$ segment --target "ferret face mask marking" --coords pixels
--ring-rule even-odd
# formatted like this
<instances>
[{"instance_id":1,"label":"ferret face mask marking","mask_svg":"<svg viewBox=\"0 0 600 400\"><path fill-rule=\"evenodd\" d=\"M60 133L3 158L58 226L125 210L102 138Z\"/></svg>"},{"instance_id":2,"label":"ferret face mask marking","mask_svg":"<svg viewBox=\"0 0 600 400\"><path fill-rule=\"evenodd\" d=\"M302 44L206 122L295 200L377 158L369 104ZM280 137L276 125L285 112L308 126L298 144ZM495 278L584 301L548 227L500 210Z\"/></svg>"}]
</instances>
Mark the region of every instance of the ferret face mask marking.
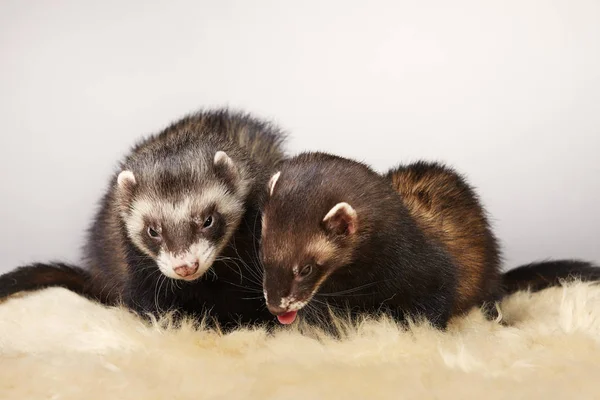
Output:
<instances>
[{"instance_id":1,"label":"ferret face mask marking","mask_svg":"<svg viewBox=\"0 0 600 400\"><path fill-rule=\"evenodd\" d=\"M262 223L261 258L264 269L264 294L269 311L278 317L279 321L284 324L292 323L295 319L297 311L307 305L332 272L350 262L352 250L351 241L358 228L358 215L350 204L343 202L337 203L325 214L320 214L317 219L310 218L302 204L296 204L297 210L289 210L289 200L285 194L277 193L277 186L282 174L278 172L271 179L268 186L269 198L264 210Z\"/></svg>"},{"instance_id":2,"label":"ferret face mask marking","mask_svg":"<svg viewBox=\"0 0 600 400\"><path fill-rule=\"evenodd\" d=\"M230 189L236 184L237 173L233 161L221 150L214 157L215 170L223 176L223 182L215 181L209 186L201 186L196 193L192 187L176 196L167 197L137 181L134 172L127 170L122 171L117 178L120 214L125 224L128 236L139 249L146 255L153 258L161 272L169 278L191 281L200 277L210 268L216 257L227 243L239 223L243 213L243 203L239 196Z\"/></svg>"}]
</instances>

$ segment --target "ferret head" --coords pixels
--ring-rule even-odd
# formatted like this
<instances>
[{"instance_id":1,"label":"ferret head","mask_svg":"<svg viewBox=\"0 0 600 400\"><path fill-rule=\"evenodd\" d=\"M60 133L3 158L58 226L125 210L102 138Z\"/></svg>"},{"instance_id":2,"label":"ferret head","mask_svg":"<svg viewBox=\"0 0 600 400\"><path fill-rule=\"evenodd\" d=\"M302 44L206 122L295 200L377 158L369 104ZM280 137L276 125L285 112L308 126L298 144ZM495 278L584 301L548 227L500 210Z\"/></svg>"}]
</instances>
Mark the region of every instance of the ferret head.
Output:
<instances>
[{"instance_id":1,"label":"ferret head","mask_svg":"<svg viewBox=\"0 0 600 400\"><path fill-rule=\"evenodd\" d=\"M244 211L244 200L247 190L238 168L232 159L223 151L217 151L211 159L196 163L170 162L166 160L138 165L134 168L122 170L118 175L116 185L116 196L119 212L129 238L140 251L154 260L162 273L168 277L190 281L199 278L208 270L239 224Z\"/></svg>"},{"instance_id":2,"label":"ferret head","mask_svg":"<svg viewBox=\"0 0 600 400\"><path fill-rule=\"evenodd\" d=\"M264 294L267 306L270 312L278 317L279 321L285 324L293 322L297 311L307 305L322 285L334 271L350 263L358 241L358 232L361 226L361 217L352 204L330 180L327 176L327 171L318 172L314 169L306 169L300 168L284 168L271 178L268 187L269 197L263 213L260 255L264 270Z\"/></svg>"}]
</instances>

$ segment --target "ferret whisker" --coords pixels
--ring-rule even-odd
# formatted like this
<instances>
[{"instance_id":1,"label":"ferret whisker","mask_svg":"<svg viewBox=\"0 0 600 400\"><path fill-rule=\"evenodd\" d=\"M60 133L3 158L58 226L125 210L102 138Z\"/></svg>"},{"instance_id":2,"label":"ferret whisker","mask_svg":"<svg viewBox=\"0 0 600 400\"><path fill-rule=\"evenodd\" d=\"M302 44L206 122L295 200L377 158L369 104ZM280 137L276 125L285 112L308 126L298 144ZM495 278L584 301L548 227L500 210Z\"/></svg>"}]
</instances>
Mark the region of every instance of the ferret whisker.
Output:
<instances>
[{"instance_id":1,"label":"ferret whisker","mask_svg":"<svg viewBox=\"0 0 600 400\"><path fill-rule=\"evenodd\" d=\"M171 292L174 296L175 294L175 284L176 280L174 279L170 279L169 285L171 290Z\"/></svg>"},{"instance_id":2,"label":"ferret whisker","mask_svg":"<svg viewBox=\"0 0 600 400\"><path fill-rule=\"evenodd\" d=\"M332 304L326 301L320 300L313 297L311 301L322 305L336 309L341 309L344 308L337 305L333 304ZM310 303L311 302L307 303L310 304Z\"/></svg>"},{"instance_id":3,"label":"ferret whisker","mask_svg":"<svg viewBox=\"0 0 600 400\"><path fill-rule=\"evenodd\" d=\"M375 281L377 282L372 282L362 285L344 290L333 292L325 293L327 292L320 292L315 295L322 296L335 296L347 294L355 292L380 283L386 281Z\"/></svg>"},{"instance_id":4,"label":"ferret whisker","mask_svg":"<svg viewBox=\"0 0 600 400\"><path fill-rule=\"evenodd\" d=\"M262 282L264 277L264 268L259 258L256 258L252 260L252 263L255 268L254 272L256 273L258 279Z\"/></svg>"},{"instance_id":5,"label":"ferret whisker","mask_svg":"<svg viewBox=\"0 0 600 400\"><path fill-rule=\"evenodd\" d=\"M243 275L240 267L235 261L235 260L229 257L228 258L224 258L218 259L219 261L223 262L223 264L233 271L238 273L239 273L240 280L240 284L244 283L243 282ZM238 270L236 271L232 268L229 264L230 261L234 263Z\"/></svg>"},{"instance_id":6,"label":"ferret whisker","mask_svg":"<svg viewBox=\"0 0 600 400\"><path fill-rule=\"evenodd\" d=\"M166 277L165 282L165 286L164 291L165 289L165 294L169 295L168 294L169 286L173 280L172 278Z\"/></svg>"},{"instance_id":7,"label":"ferret whisker","mask_svg":"<svg viewBox=\"0 0 600 400\"><path fill-rule=\"evenodd\" d=\"M253 240L254 238L253 243L254 255L256 260L260 260L258 247L260 240L260 238L256 236L256 228L259 216L262 213L256 213L254 221L254 225L252 230Z\"/></svg>"},{"instance_id":8,"label":"ferret whisker","mask_svg":"<svg viewBox=\"0 0 600 400\"><path fill-rule=\"evenodd\" d=\"M249 300L261 299L264 297L262 296L255 296L253 297L242 297L242 299Z\"/></svg>"},{"instance_id":9,"label":"ferret whisker","mask_svg":"<svg viewBox=\"0 0 600 400\"><path fill-rule=\"evenodd\" d=\"M372 296L377 294L379 292L369 292L367 293L358 293L338 294L334 294L320 295L323 297L336 297L340 298L351 297L368 296ZM316 294L315 297L317 296Z\"/></svg>"},{"instance_id":10,"label":"ferret whisker","mask_svg":"<svg viewBox=\"0 0 600 400\"><path fill-rule=\"evenodd\" d=\"M119 283L118 281L113 281L115 282L107 282L105 283L100 291L100 295L102 296L107 288L108 288L110 284L110 289L108 292L106 296L107 299L110 299L113 291L118 287Z\"/></svg>"},{"instance_id":11,"label":"ferret whisker","mask_svg":"<svg viewBox=\"0 0 600 400\"><path fill-rule=\"evenodd\" d=\"M160 284L156 286L155 293L155 304L156 308L159 313L162 313L162 309L159 304L159 298L162 286L165 282L167 280L167 276L164 275L163 274L159 280Z\"/></svg>"},{"instance_id":12,"label":"ferret whisker","mask_svg":"<svg viewBox=\"0 0 600 400\"><path fill-rule=\"evenodd\" d=\"M242 263L242 267L243 265L245 270L248 272L250 276L246 275L245 278L252 283L262 287L262 283L258 280L256 276L248 265L241 259L237 258L228 257L220 260L227 266L231 269L227 261L233 262L238 268L238 272L240 276L240 284L244 283L243 282L244 276L238 263L238 261Z\"/></svg>"},{"instance_id":13,"label":"ferret whisker","mask_svg":"<svg viewBox=\"0 0 600 400\"><path fill-rule=\"evenodd\" d=\"M255 289L251 287L247 286L239 285L235 283L229 281L223 280L223 282L231 285L241 289L243 289L239 291L245 291L251 293L261 293L262 295L262 290Z\"/></svg>"},{"instance_id":14,"label":"ferret whisker","mask_svg":"<svg viewBox=\"0 0 600 400\"><path fill-rule=\"evenodd\" d=\"M260 277L256 275L255 271L244 261L239 253L239 252L236 245L235 239L234 238L232 245L232 246L238 257L238 260L243 263L242 264L248 273L252 275L253 277L259 281L261 281Z\"/></svg>"},{"instance_id":15,"label":"ferret whisker","mask_svg":"<svg viewBox=\"0 0 600 400\"><path fill-rule=\"evenodd\" d=\"M162 275L162 272L157 268L153 271L152 271L143 278L140 284L141 286L145 284L148 280L155 277L155 275Z\"/></svg>"},{"instance_id":16,"label":"ferret whisker","mask_svg":"<svg viewBox=\"0 0 600 400\"><path fill-rule=\"evenodd\" d=\"M158 307L157 290L158 292L158 284L161 280L161 279L160 275L155 285L154 286L154 299L155 309L158 313L159 312Z\"/></svg>"},{"instance_id":17,"label":"ferret whisker","mask_svg":"<svg viewBox=\"0 0 600 400\"><path fill-rule=\"evenodd\" d=\"M212 278L213 282L214 281L218 279L218 276L215 270L212 267L207 270L207 274L210 274Z\"/></svg>"}]
</instances>

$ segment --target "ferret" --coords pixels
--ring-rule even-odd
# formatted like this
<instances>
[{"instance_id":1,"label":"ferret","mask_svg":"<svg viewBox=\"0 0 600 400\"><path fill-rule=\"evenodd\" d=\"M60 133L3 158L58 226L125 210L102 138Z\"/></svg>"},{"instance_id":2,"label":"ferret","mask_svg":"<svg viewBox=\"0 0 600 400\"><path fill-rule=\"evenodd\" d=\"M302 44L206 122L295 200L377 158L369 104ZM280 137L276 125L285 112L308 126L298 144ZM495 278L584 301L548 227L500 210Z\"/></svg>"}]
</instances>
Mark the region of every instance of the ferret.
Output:
<instances>
[{"instance_id":1,"label":"ferret","mask_svg":"<svg viewBox=\"0 0 600 400\"><path fill-rule=\"evenodd\" d=\"M293 323L300 309L306 320L324 322L329 309L349 311L353 315L387 313L399 321L424 318L437 328L445 329L450 318L464 313L473 307L494 304L506 294L538 282L537 291L573 274L589 280L600 280L600 270L589 263L572 260L553 261L555 267L547 271L544 267L547 263L537 263L510 271L503 276L500 272L500 253L482 208L472 188L452 170L436 164L423 163L395 169L384 175L378 174L365 164L330 154L315 152L301 154L283 162L267 184L268 196L263 212L260 256L264 271L263 289L267 308L283 324ZM538 276L553 275L550 281L543 282Z\"/></svg>"},{"instance_id":2,"label":"ferret","mask_svg":"<svg viewBox=\"0 0 600 400\"><path fill-rule=\"evenodd\" d=\"M135 145L122 162L109 184L88 234L84 252L85 269L62 263L38 264L22 267L0 277L0 298L16 292L32 290L50 286L62 286L107 304L123 304L141 314L159 315L164 311L177 311L183 314L201 317L209 315L223 327L229 324L262 321L269 315L262 302L260 273L257 255L257 239L260 235L260 204L264 196L264 188L275 167L285 156L282 146L286 136L278 127L244 113L218 109L191 114Z\"/></svg>"}]
</instances>

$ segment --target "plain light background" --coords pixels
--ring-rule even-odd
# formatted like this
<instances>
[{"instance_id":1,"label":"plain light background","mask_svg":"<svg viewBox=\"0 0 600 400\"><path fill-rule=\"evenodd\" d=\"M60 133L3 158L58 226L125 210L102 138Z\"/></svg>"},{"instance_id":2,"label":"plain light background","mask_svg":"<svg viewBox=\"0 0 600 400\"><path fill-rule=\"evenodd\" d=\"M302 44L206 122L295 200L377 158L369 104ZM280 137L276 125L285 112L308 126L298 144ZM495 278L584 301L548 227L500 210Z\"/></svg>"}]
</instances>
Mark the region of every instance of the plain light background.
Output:
<instances>
[{"instance_id":1,"label":"plain light background","mask_svg":"<svg viewBox=\"0 0 600 400\"><path fill-rule=\"evenodd\" d=\"M576 257L600 261L600 3L596 0L543 0L305 1L52 1L3 0L0 4L0 148L1 186L0 272L34 260L78 260L85 232L116 163L135 141L199 107L226 105L241 108L276 121L292 134L289 149L293 152L307 149L331 151L368 162L378 170L421 158L445 161L459 169L477 187L504 248L507 268L547 257Z\"/></svg>"}]
</instances>

